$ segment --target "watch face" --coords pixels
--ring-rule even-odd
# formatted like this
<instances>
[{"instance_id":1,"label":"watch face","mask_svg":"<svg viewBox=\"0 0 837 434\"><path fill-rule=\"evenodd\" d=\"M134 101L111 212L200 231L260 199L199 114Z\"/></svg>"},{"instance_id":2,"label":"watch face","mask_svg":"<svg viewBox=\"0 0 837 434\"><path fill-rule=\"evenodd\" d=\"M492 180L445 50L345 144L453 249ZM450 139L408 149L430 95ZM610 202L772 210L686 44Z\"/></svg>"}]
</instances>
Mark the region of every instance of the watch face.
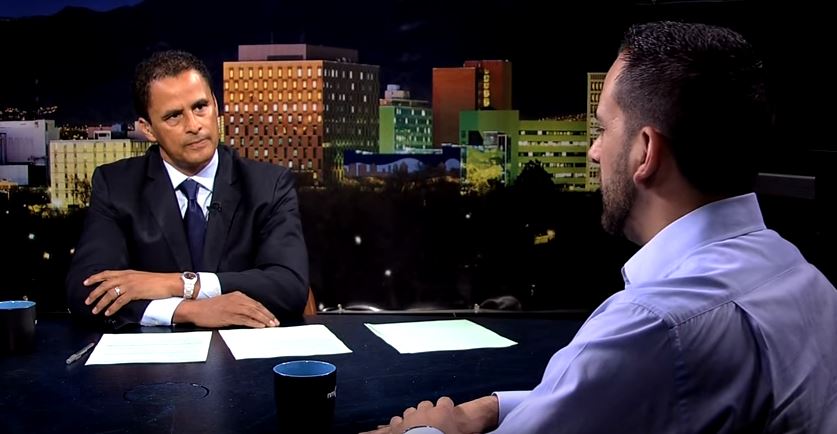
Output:
<instances>
[{"instance_id":1,"label":"watch face","mask_svg":"<svg viewBox=\"0 0 837 434\"><path fill-rule=\"evenodd\" d=\"M183 276L185 279L192 280L197 279L197 275L193 272L185 272L184 271Z\"/></svg>"}]
</instances>

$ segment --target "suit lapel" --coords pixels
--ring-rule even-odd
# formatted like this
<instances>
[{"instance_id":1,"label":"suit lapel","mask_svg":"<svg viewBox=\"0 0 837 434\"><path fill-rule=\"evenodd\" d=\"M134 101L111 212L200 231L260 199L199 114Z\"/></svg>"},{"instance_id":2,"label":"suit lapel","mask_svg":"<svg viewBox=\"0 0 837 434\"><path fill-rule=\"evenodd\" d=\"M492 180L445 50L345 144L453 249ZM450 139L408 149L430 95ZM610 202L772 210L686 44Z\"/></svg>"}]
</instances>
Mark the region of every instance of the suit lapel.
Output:
<instances>
[{"instance_id":1,"label":"suit lapel","mask_svg":"<svg viewBox=\"0 0 837 434\"><path fill-rule=\"evenodd\" d=\"M232 151L222 145L218 145L219 161L218 169L216 173L210 210L204 250L204 264L208 272L217 272L220 260L241 196L237 182L237 176L233 161Z\"/></svg>"},{"instance_id":2,"label":"suit lapel","mask_svg":"<svg viewBox=\"0 0 837 434\"><path fill-rule=\"evenodd\" d=\"M191 266L191 259L177 200L169 177L165 171L158 147L154 146L148 152L147 182L144 187L143 196L145 202L154 217L170 248L180 270L189 270Z\"/></svg>"}]
</instances>

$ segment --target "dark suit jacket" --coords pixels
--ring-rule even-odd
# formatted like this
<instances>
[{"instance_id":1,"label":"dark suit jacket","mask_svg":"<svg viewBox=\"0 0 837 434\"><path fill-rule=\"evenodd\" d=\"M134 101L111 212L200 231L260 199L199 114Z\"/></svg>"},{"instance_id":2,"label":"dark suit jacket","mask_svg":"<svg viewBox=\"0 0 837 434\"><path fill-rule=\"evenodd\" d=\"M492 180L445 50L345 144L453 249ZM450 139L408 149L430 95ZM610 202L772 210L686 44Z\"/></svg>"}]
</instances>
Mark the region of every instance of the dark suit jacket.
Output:
<instances>
[{"instance_id":1,"label":"dark suit jacket","mask_svg":"<svg viewBox=\"0 0 837 434\"><path fill-rule=\"evenodd\" d=\"M209 214L204 253L204 270L191 270L217 273L223 294L238 290L261 303L280 319L301 316L307 298L308 278L307 252L303 237L292 173L281 167L240 158L235 151L223 145L218 146L219 160ZM181 272L191 269L191 259L182 219L174 190L163 164L158 145L153 145L144 156L126 159L98 167L93 176L91 201L81 236L66 281L69 306L74 315L103 322L102 314L93 315L84 300L93 288L84 287L83 280L99 271L129 269L153 272ZM106 322L115 327L140 321L149 301L132 301Z\"/></svg>"}]
</instances>

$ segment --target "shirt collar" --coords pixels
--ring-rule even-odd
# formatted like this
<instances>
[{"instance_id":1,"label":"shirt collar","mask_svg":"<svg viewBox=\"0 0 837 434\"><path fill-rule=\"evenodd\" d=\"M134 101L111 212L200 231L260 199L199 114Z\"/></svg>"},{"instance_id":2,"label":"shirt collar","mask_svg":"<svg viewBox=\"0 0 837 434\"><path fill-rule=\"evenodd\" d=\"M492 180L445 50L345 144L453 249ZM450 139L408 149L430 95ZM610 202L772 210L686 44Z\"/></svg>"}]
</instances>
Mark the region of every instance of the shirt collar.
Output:
<instances>
[{"instance_id":1,"label":"shirt collar","mask_svg":"<svg viewBox=\"0 0 837 434\"><path fill-rule=\"evenodd\" d=\"M665 277L692 251L713 242L738 236L755 231L766 229L758 203L756 194L750 193L713 202L696 209L674 221L659 232L624 264L622 273L626 286L635 285Z\"/></svg>"},{"instance_id":2,"label":"shirt collar","mask_svg":"<svg viewBox=\"0 0 837 434\"><path fill-rule=\"evenodd\" d=\"M163 160L165 168L168 174L173 187L176 190L182 182L188 178L191 178L203 187L211 192L213 192L215 175L217 171L219 157L217 147L213 156L209 163L199 172L196 175L189 177L181 172L167 161Z\"/></svg>"}]
</instances>

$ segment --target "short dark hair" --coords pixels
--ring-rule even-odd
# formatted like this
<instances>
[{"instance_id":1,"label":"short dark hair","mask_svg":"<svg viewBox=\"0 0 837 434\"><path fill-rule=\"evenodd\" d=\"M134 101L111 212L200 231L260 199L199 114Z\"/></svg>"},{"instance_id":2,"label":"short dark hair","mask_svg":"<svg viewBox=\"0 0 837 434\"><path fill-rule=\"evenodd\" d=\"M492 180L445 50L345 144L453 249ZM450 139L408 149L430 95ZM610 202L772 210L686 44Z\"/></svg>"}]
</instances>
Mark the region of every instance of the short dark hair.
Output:
<instances>
[{"instance_id":1,"label":"short dark hair","mask_svg":"<svg viewBox=\"0 0 837 434\"><path fill-rule=\"evenodd\" d=\"M133 84L133 103L137 115L151 122L148 115L149 89L152 82L161 78L174 77L186 71L195 70L206 80L207 85L211 87L211 77L205 64L195 56L187 52L176 50L168 50L154 53L138 65L135 72Z\"/></svg>"},{"instance_id":2,"label":"short dark hair","mask_svg":"<svg viewBox=\"0 0 837 434\"><path fill-rule=\"evenodd\" d=\"M643 126L649 125L659 130L670 142L675 161L688 182L702 193L729 196L752 191L757 168L756 153L768 137L771 119L766 97L766 86L763 66L751 45L739 34L729 29L701 24L658 22L631 26L626 33L619 51L625 65L616 80L615 101L625 115L629 131L633 133Z\"/></svg>"}]
</instances>

